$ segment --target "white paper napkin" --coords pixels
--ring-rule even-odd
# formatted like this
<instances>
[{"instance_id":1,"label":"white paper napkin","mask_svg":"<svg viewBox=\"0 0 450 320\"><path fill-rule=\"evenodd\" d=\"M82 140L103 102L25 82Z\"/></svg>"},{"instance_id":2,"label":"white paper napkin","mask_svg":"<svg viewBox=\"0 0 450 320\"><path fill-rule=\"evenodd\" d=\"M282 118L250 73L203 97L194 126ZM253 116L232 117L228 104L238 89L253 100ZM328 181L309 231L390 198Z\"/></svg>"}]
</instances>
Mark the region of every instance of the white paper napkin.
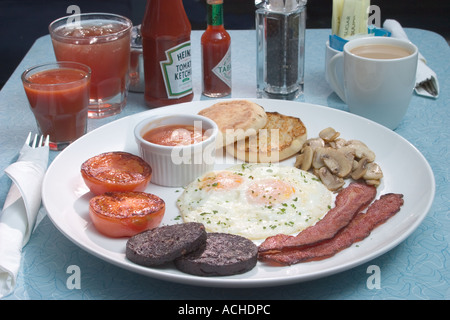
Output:
<instances>
[{"instance_id":1,"label":"white paper napkin","mask_svg":"<svg viewBox=\"0 0 450 320\"><path fill-rule=\"evenodd\" d=\"M434 98L438 98L439 94L439 85L437 77L435 72L431 69L429 67L425 58L419 52L418 67L417 67L415 92L419 95ZM396 20L390 19L386 19L383 25L383 28L391 32L391 37L409 40L405 32L400 24ZM428 92L421 86L419 86L420 83L428 79L431 80L433 86L437 93L436 95L433 95Z\"/></svg>"},{"instance_id":2,"label":"white paper napkin","mask_svg":"<svg viewBox=\"0 0 450 320\"><path fill-rule=\"evenodd\" d=\"M22 249L27 243L36 225L37 218L41 203L41 190L43 178L48 165L49 151L49 147L32 148L25 143L21 150L17 161L6 168L5 173L11 178L12 183L3 207L0 217L0 298L10 294L14 289L16 282L17 274L20 267Z\"/></svg>"}]
</instances>

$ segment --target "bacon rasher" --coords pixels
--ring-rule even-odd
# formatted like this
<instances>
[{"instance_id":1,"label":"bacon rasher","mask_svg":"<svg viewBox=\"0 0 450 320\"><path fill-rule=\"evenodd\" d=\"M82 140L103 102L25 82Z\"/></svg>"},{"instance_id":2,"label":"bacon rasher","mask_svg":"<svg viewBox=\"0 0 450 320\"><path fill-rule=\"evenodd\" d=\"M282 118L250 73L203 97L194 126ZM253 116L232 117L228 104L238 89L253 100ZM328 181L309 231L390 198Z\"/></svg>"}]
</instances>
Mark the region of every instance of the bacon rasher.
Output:
<instances>
[{"instance_id":1,"label":"bacon rasher","mask_svg":"<svg viewBox=\"0 0 450 320\"><path fill-rule=\"evenodd\" d=\"M282 265L290 265L298 263L328 258L349 247L354 243L365 239L376 227L385 222L399 211L404 202L403 195L391 193L382 196L372 204L369 207L366 213L360 212L356 216L349 224L336 234L332 239L324 241L314 246L307 247L303 249L291 249L276 253L261 255L260 259L267 262Z\"/></svg>"},{"instance_id":2,"label":"bacon rasher","mask_svg":"<svg viewBox=\"0 0 450 320\"><path fill-rule=\"evenodd\" d=\"M260 255L279 252L286 249L301 248L317 244L322 241L330 239L335 236L338 231L347 226L357 213L365 209L376 197L376 188L362 183L354 182L339 192L336 197L335 206L325 215L323 219L319 221L314 225L307 228L295 236L280 234L269 237L259 246L258 250Z\"/></svg>"}]
</instances>

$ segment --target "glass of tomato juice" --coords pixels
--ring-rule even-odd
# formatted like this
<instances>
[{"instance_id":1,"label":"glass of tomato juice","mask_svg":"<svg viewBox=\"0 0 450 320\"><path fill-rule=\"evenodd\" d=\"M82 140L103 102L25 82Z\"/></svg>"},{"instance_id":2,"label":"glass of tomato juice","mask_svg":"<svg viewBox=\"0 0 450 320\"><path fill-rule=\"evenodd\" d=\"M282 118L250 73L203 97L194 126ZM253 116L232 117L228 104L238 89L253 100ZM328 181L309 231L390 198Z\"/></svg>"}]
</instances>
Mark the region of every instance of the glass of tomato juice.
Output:
<instances>
[{"instance_id":1,"label":"glass of tomato juice","mask_svg":"<svg viewBox=\"0 0 450 320\"><path fill-rule=\"evenodd\" d=\"M61 150L81 136L86 133L87 125L91 71L89 67L80 63L70 62L57 62L34 66L24 71L21 77L25 92L31 108L36 120L39 132L44 135L49 137L51 150Z\"/></svg>"},{"instance_id":2,"label":"glass of tomato juice","mask_svg":"<svg viewBox=\"0 0 450 320\"><path fill-rule=\"evenodd\" d=\"M74 61L88 65L92 69L89 112L89 118L101 118L120 113L126 105L129 81L130 43L132 23L128 18L118 15L106 13L86 13L63 17L54 21L49 25L49 29L55 54L57 61Z\"/></svg>"}]
</instances>

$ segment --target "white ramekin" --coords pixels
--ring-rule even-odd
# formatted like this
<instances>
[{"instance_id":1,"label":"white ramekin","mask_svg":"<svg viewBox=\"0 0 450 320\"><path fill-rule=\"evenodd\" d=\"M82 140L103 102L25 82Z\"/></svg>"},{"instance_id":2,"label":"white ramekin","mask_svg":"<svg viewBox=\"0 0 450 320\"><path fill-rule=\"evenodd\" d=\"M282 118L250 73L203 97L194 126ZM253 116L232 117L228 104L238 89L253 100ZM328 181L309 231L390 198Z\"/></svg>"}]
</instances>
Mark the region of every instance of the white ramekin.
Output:
<instances>
[{"instance_id":1,"label":"white ramekin","mask_svg":"<svg viewBox=\"0 0 450 320\"><path fill-rule=\"evenodd\" d=\"M199 176L208 171L213 170L215 158L215 144L218 133L218 128L215 122L208 118L198 115L180 114L178 115L166 115L154 116L146 119L139 122L135 128L134 133L141 157L152 167L152 175L151 182L162 186L171 187L181 187L185 186ZM209 137L201 142L184 146L166 146L152 143L143 139L143 135L150 130L160 126L175 124L184 125L193 125L197 128L205 130Z\"/></svg>"}]
</instances>

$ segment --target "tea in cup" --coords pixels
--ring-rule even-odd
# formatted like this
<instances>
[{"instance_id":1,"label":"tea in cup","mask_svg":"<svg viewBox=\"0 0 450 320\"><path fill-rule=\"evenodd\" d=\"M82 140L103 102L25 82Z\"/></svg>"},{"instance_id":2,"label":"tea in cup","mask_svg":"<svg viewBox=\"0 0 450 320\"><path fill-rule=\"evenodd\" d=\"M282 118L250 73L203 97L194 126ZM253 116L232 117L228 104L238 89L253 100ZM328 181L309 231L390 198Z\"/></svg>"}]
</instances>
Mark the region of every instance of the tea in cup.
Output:
<instances>
[{"instance_id":1,"label":"tea in cup","mask_svg":"<svg viewBox=\"0 0 450 320\"><path fill-rule=\"evenodd\" d=\"M412 96L415 85L418 57L418 50L416 46L407 40L385 37L367 37L349 41L345 44L343 52L337 54L328 61L327 72L327 78L331 86L338 96L348 105L349 111L379 123L393 130L398 126L406 113ZM343 69L342 73L338 72L339 68Z\"/></svg>"}]
</instances>

